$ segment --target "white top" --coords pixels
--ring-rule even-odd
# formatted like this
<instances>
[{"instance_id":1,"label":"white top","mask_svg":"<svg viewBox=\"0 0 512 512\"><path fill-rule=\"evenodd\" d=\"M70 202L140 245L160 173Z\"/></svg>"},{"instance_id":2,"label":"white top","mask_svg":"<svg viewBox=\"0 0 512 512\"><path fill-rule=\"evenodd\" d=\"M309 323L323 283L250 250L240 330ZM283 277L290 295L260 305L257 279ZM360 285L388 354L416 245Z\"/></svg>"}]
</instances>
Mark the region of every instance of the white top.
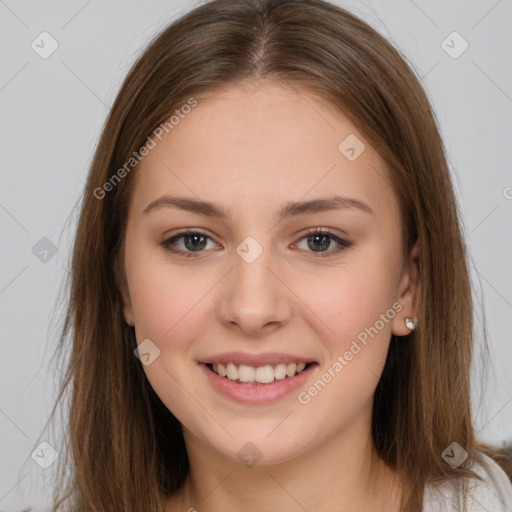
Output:
<instances>
[{"instance_id":1,"label":"white top","mask_svg":"<svg viewBox=\"0 0 512 512\"><path fill-rule=\"evenodd\" d=\"M512 483L506 474L496 462L486 455L481 454L485 462L489 465L488 469L478 463L474 462L471 469L485 480L483 482L472 478L458 478L444 483L437 487L426 484L422 512L512 512Z\"/></svg>"}]
</instances>

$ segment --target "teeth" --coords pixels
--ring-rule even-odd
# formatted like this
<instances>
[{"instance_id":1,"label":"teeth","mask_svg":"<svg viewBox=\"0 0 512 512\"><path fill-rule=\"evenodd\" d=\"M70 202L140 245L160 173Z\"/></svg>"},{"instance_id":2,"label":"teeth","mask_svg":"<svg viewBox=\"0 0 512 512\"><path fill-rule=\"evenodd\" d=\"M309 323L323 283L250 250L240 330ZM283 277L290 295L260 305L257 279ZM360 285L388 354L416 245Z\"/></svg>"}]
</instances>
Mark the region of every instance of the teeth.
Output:
<instances>
[{"instance_id":1,"label":"teeth","mask_svg":"<svg viewBox=\"0 0 512 512\"><path fill-rule=\"evenodd\" d=\"M229 378L231 380L237 380L238 378L238 367L236 366L232 363L228 363L227 366L227 378Z\"/></svg>"},{"instance_id":2,"label":"teeth","mask_svg":"<svg viewBox=\"0 0 512 512\"><path fill-rule=\"evenodd\" d=\"M302 372L306 368L306 363L280 363L274 366L268 365L260 367L254 367L246 365L236 365L230 362L226 365L220 364L213 364L213 371L222 377L225 377L233 381L237 381L247 383L257 383L266 384L271 383L275 380L281 380L287 377L292 377Z\"/></svg>"},{"instance_id":3,"label":"teeth","mask_svg":"<svg viewBox=\"0 0 512 512\"><path fill-rule=\"evenodd\" d=\"M217 373L222 377L225 377L227 374L225 366L219 363L218 365L214 365L214 368ZM216 367L218 368L215 368Z\"/></svg>"},{"instance_id":4,"label":"teeth","mask_svg":"<svg viewBox=\"0 0 512 512\"><path fill-rule=\"evenodd\" d=\"M254 367L252 367L244 365L240 365L238 369L238 379L242 382L252 382L256 379L255 378L256 371Z\"/></svg>"},{"instance_id":5,"label":"teeth","mask_svg":"<svg viewBox=\"0 0 512 512\"><path fill-rule=\"evenodd\" d=\"M286 364L282 363L275 366L274 371L274 376L276 380L281 380L285 378L286 376Z\"/></svg>"},{"instance_id":6,"label":"teeth","mask_svg":"<svg viewBox=\"0 0 512 512\"><path fill-rule=\"evenodd\" d=\"M287 368L286 373L288 377L291 377L295 375L296 371L296 365L295 363L291 363L287 365Z\"/></svg>"},{"instance_id":7,"label":"teeth","mask_svg":"<svg viewBox=\"0 0 512 512\"><path fill-rule=\"evenodd\" d=\"M255 372L255 378L256 382L265 383L269 383L274 381L274 370L272 366L268 365L263 367L258 367Z\"/></svg>"}]
</instances>

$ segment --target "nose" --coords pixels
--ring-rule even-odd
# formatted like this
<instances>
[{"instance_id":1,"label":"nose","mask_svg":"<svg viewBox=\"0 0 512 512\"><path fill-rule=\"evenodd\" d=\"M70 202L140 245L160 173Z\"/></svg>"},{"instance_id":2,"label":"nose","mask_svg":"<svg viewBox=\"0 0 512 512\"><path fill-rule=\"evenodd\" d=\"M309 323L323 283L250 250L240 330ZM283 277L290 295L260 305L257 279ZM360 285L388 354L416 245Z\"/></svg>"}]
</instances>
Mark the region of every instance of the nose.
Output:
<instances>
[{"instance_id":1,"label":"nose","mask_svg":"<svg viewBox=\"0 0 512 512\"><path fill-rule=\"evenodd\" d=\"M233 255L233 268L222 284L219 314L222 323L252 337L263 336L281 328L289 322L292 316L293 308L291 299L292 293L286 285L286 281L279 271L279 266L273 261L269 251L264 250L255 260L249 263L234 250Z\"/></svg>"}]
</instances>

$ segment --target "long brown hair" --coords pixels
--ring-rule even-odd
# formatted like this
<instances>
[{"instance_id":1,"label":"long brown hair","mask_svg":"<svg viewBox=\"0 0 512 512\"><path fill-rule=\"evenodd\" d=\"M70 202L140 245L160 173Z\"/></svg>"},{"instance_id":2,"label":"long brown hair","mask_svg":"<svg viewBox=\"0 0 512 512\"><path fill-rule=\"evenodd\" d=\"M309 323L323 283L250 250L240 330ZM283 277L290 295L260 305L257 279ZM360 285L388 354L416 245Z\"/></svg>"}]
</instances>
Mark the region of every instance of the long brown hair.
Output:
<instances>
[{"instance_id":1,"label":"long brown hair","mask_svg":"<svg viewBox=\"0 0 512 512\"><path fill-rule=\"evenodd\" d=\"M479 452L493 454L492 448L475 440L470 399L470 371L473 339L472 300L466 252L444 148L431 105L418 79L399 52L372 28L343 9L320 0L213 0L192 10L165 29L139 57L126 78L108 116L92 162L82 202L72 257L69 303L62 333L61 349L71 347L58 401L70 390L68 443L54 511L67 503L72 511L161 511L164 499L179 490L190 471L180 424L153 391L134 352L136 342L133 328L124 322L120 290L123 285L122 250L131 187L138 165L125 166L160 124L187 102L219 87L251 80L274 80L320 96L346 115L386 161L401 208L405 256L418 239L421 247L420 276L422 294L417 331L406 337L392 337L386 363L374 397L372 433L377 453L411 485L401 510L420 510L425 483L472 474L465 463L453 470L440 455L454 440L469 453L469 460L479 459Z\"/></svg>"}]
</instances>

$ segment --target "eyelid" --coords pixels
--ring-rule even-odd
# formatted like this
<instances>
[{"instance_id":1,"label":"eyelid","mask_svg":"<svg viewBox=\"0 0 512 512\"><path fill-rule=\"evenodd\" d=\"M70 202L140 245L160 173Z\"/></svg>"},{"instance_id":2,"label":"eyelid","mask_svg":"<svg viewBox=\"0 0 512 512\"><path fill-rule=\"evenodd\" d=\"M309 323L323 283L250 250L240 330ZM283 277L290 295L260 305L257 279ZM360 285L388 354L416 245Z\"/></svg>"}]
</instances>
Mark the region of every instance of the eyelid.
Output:
<instances>
[{"instance_id":1,"label":"eyelid","mask_svg":"<svg viewBox=\"0 0 512 512\"><path fill-rule=\"evenodd\" d=\"M167 237L159 244L165 249L178 254L183 253L181 254L194 255L194 254L198 255L205 251L196 251L198 252L188 251L174 250L169 247L175 244L178 240L187 236L200 235L210 240L217 245L220 245L207 233L200 229L192 228L186 228L184 230Z\"/></svg>"},{"instance_id":2,"label":"eyelid","mask_svg":"<svg viewBox=\"0 0 512 512\"><path fill-rule=\"evenodd\" d=\"M298 240L298 241L293 244L294 246L311 236L318 235L325 235L338 244L338 247L327 251L304 251L310 256L315 258L320 257L324 257L335 256L346 249L352 246L353 244L345 234L340 236L333 232L337 231L330 228L321 227L309 228Z\"/></svg>"},{"instance_id":3,"label":"eyelid","mask_svg":"<svg viewBox=\"0 0 512 512\"><path fill-rule=\"evenodd\" d=\"M326 251L312 251L300 250L309 254L311 257L326 257L333 256L352 246L352 242L342 236L336 235L331 228L319 227L306 229L297 241L291 245L294 246L311 236L318 235L325 235L337 244L337 248ZM208 233L199 228L187 228L161 241L160 245L166 250L175 254L187 257L200 257L207 250L197 251L184 251L180 249L172 249L171 246L181 239L187 236L200 235L206 238L216 244L219 245Z\"/></svg>"},{"instance_id":4,"label":"eyelid","mask_svg":"<svg viewBox=\"0 0 512 512\"><path fill-rule=\"evenodd\" d=\"M335 238L339 238L348 241L349 235L345 232L341 230L333 228L319 226L317 227L309 228L304 231L302 236L310 236L316 234L327 234Z\"/></svg>"}]
</instances>

